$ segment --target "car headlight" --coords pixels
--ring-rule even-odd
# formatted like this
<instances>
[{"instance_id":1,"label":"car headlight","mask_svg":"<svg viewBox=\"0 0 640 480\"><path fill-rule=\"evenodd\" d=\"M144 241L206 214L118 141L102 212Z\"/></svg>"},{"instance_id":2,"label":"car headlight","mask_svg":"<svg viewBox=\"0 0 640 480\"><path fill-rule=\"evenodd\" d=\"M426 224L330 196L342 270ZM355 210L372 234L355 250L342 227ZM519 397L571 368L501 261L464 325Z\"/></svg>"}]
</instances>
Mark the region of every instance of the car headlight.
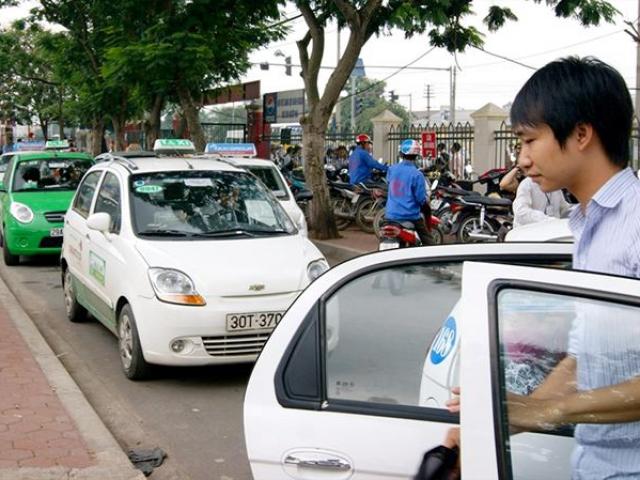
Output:
<instances>
[{"instance_id":1,"label":"car headlight","mask_svg":"<svg viewBox=\"0 0 640 480\"><path fill-rule=\"evenodd\" d=\"M308 264L307 270L307 274L310 281L313 281L319 277L328 270L329 270L329 266L324 259L320 259L312 262Z\"/></svg>"},{"instance_id":2,"label":"car headlight","mask_svg":"<svg viewBox=\"0 0 640 480\"><path fill-rule=\"evenodd\" d=\"M22 223L29 223L33 221L34 215L33 211L27 206L21 203L17 202L12 202L10 206L10 212L13 217L18 221Z\"/></svg>"},{"instance_id":3,"label":"car headlight","mask_svg":"<svg viewBox=\"0 0 640 480\"><path fill-rule=\"evenodd\" d=\"M193 282L188 275L178 270L154 267L149 269L148 274L152 286L158 299L162 301L175 304L199 306L207 305L204 299L196 290Z\"/></svg>"}]
</instances>

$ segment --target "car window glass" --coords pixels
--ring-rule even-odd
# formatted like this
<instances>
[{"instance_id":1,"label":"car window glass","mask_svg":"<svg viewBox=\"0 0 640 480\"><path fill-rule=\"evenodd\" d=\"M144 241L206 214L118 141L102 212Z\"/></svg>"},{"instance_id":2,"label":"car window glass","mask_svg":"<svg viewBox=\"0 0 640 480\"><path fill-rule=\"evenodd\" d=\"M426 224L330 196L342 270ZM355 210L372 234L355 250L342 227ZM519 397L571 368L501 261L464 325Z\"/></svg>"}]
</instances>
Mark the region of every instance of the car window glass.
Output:
<instances>
[{"instance_id":1,"label":"car window glass","mask_svg":"<svg viewBox=\"0 0 640 480\"><path fill-rule=\"evenodd\" d=\"M107 172L101 186L96 199L96 203L94 209L94 213L99 213L104 212L110 215L111 222L109 231L116 234L120 232L121 216L121 202L120 185L118 179L113 173Z\"/></svg>"},{"instance_id":2,"label":"car window glass","mask_svg":"<svg viewBox=\"0 0 640 480\"><path fill-rule=\"evenodd\" d=\"M98 181L103 171L94 171L87 175L79 187L74 201L73 208L76 211L85 218L89 215L91 205Z\"/></svg>"},{"instance_id":3,"label":"car window glass","mask_svg":"<svg viewBox=\"0 0 640 480\"><path fill-rule=\"evenodd\" d=\"M92 162L87 159L83 159L57 157L53 158L44 158L22 161L17 164L14 175L12 191L57 190L76 190L80 181L86 172L91 167Z\"/></svg>"},{"instance_id":4,"label":"car window glass","mask_svg":"<svg viewBox=\"0 0 640 480\"><path fill-rule=\"evenodd\" d=\"M457 363L455 306L460 296L461 274L461 262L443 264L396 266L362 276L344 286L327 301L325 306L326 344L326 387L329 400L344 400L416 406L442 407L449 396L447 380L455 374Z\"/></svg>"},{"instance_id":5,"label":"car window glass","mask_svg":"<svg viewBox=\"0 0 640 480\"><path fill-rule=\"evenodd\" d=\"M273 167L248 167L247 169L264 183L278 199L287 200L289 197L281 178L277 171L275 166Z\"/></svg>"},{"instance_id":6,"label":"car window glass","mask_svg":"<svg viewBox=\"0 0 640 480\"><path fill-rule=\"evenodd\" d=\"M511 478L531 478L534 471L546 472L546 478L570 478L573 472L582 471L594 478L613 477L615 473L622 474L632 457L633 471L638 471L636 443L640 424L621 421L612 424L596 407L589 407L590 400L595 401L594 390L625 382L640 376L640 345L637 340L640 333L640 308L607 301L553 293L508 288L500 291L497 298L497 318L499 342L499 366L501 389L502 430L504 434L504 457L510 460ZM582 391L578 398L584 406L579 412L585 423L574 424L567 419L556 422L547 417L538 417L532 407L527 408L528 399L545 399L548 412L560 412L567 396ZM608 397L609 406L623 412L633 400L624 391L615 389ZM575 438L586 448L572 459Z\"/></svg>"},{"instance_id":7,"label":"car window glass","mask_svg":"<svg viewBox=\"0 0 640 480\"><path fill-rule=\"evenodd\" d=\"M183 237L204 236L211 238L227 238L231 235L239 235L245 238L274 234L295 234L295 228L282 207L255 177L245 172L211 171L185 171L157 172L132 175L129 183L135 232L139 235L183 235Z\"/></svg>"}]
</instances>

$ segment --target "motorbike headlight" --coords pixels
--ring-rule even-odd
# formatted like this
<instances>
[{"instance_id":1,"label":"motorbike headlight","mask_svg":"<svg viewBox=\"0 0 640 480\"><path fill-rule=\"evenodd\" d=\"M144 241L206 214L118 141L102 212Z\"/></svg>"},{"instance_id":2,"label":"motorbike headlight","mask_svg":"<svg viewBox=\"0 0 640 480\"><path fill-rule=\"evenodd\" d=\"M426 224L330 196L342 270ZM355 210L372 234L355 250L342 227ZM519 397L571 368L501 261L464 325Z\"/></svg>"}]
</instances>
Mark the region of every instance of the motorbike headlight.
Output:
<instances>
[{"instance_id":1,"label":"motorbike headlight","mask_svg":"<svg viewBox=\"0 0 640 480\"><path fill-rule=\"evenodd\" d=\"M307 270L307 274L310 281L313 281L319 277L328 270L329 270L329 266L324 259L320 259L312 262L308 264Z\"/></svg>"},{"instance_id":2,"label":"motorbike headlight","mask_svg":"<svg viewBox=\"0 0 640 480\"><path fill-rule=\"evenodd\" d=\"M32 222L34 217L33 211L27 206L21 203L17 202L12 202L10 206L10 212L13 217L18 221L26 224Z\"/></svg>"},{"instance_id":3,"label":"motorbike headlight","mask_svg":"<svg viewBox=\"0 0 640 480\"><path fill-rule=\"evenodd\" d=\"M178 270L172 269L154 267L148 270L150 282L158 299L168 303L197 306L202 306L206 305L204 298L198 293L193 282L188 275Z\"/></svg>"}]
</instances>

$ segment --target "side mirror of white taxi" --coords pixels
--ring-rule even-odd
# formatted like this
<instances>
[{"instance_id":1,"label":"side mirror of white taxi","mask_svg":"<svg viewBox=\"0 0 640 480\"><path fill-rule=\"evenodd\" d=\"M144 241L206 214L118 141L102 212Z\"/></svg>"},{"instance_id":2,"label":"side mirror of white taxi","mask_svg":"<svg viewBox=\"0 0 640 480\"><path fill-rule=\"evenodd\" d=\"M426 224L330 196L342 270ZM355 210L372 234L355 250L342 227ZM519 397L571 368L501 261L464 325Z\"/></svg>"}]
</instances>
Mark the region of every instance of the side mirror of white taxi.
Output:
<instances>
[{"instance_id":1,"label":"side mirror of white taxi","mask_svg":"<svg viewBox=\"0 0 640 480\"><path fill-rule=\"evenodd\" d=\"M104 212L98 212L100 213L95 213L89 216L87 220L87 227L91 230L102 232L104 234L108 233L110 228L111 219L109 214Z\"/></svg>"}]
</instances>

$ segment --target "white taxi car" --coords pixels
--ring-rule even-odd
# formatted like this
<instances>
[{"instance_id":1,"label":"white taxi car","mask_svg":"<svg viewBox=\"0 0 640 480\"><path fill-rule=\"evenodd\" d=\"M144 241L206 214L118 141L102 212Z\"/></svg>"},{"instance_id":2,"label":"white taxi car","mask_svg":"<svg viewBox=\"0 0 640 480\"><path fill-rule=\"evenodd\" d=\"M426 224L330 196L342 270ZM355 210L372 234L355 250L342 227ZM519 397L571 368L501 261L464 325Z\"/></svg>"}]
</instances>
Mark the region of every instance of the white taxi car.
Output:
<instances>
[{"instance_id":1,"label":"white taxi car","mask_svg":"<svg viewBox=\"0 0 640 480\"><path fill-rule=\"evenodd\" d=\"M230 164L249 171L261 180L273 193L295 223L297 228L304 236L308 236L308 226L303 212L297 204L286 180L279 169L273 161L255 158L256 154L255 145L250 143L246 144L208 143L204 152L213 155Z\"/></svg>"},{"instance_id":2,"label":"white taxi car","mask_svg":"<svg viewBox=\"0 0 640 480\"><path fill-rule=\"evenodd\" d=\"M537 431L510 434L506 394L529 395L566 355L576 312L597 312L596 318L588 317L604 339L595 355L610 355L614 361L639 355L624 338L637 334L640 315L640 280L571 270L571 243L505 243L495 244L451 245L392 250L364 255L334 267L306 289L283 318L264 349L253 370L246 393L244 407L244 434L254 480L289 478L298 479L328 478L349 480L413 478L424 453L442 442L449 427L461 426L461 465L464 479L571 479L571 454L574 444L572 426L553 428L544 425ZM461 386L461 415L450 413L444 405L454 386Z\"/></svg>"},{"instance_id":3,"label":"white taxi car","mask_svg":"<svg viewBox=\"0 0 640 480\"><path fill-rule=\"evenodd\" d=\"M124 374L131 379L144 378L151 364L172 365L196 365L253 361L284 313L307 285L328 269L327 262L317 248L299 232L271 193L252 174L219 161L170 155L162 158L132 158L114 157L91 168L81 182L65 219L61 264L67 314L71 321L82 321L88 311L117 335ZM180 150L181 144L166 140L160 143L173 152Z\"/></svg>"}]
</instances>

